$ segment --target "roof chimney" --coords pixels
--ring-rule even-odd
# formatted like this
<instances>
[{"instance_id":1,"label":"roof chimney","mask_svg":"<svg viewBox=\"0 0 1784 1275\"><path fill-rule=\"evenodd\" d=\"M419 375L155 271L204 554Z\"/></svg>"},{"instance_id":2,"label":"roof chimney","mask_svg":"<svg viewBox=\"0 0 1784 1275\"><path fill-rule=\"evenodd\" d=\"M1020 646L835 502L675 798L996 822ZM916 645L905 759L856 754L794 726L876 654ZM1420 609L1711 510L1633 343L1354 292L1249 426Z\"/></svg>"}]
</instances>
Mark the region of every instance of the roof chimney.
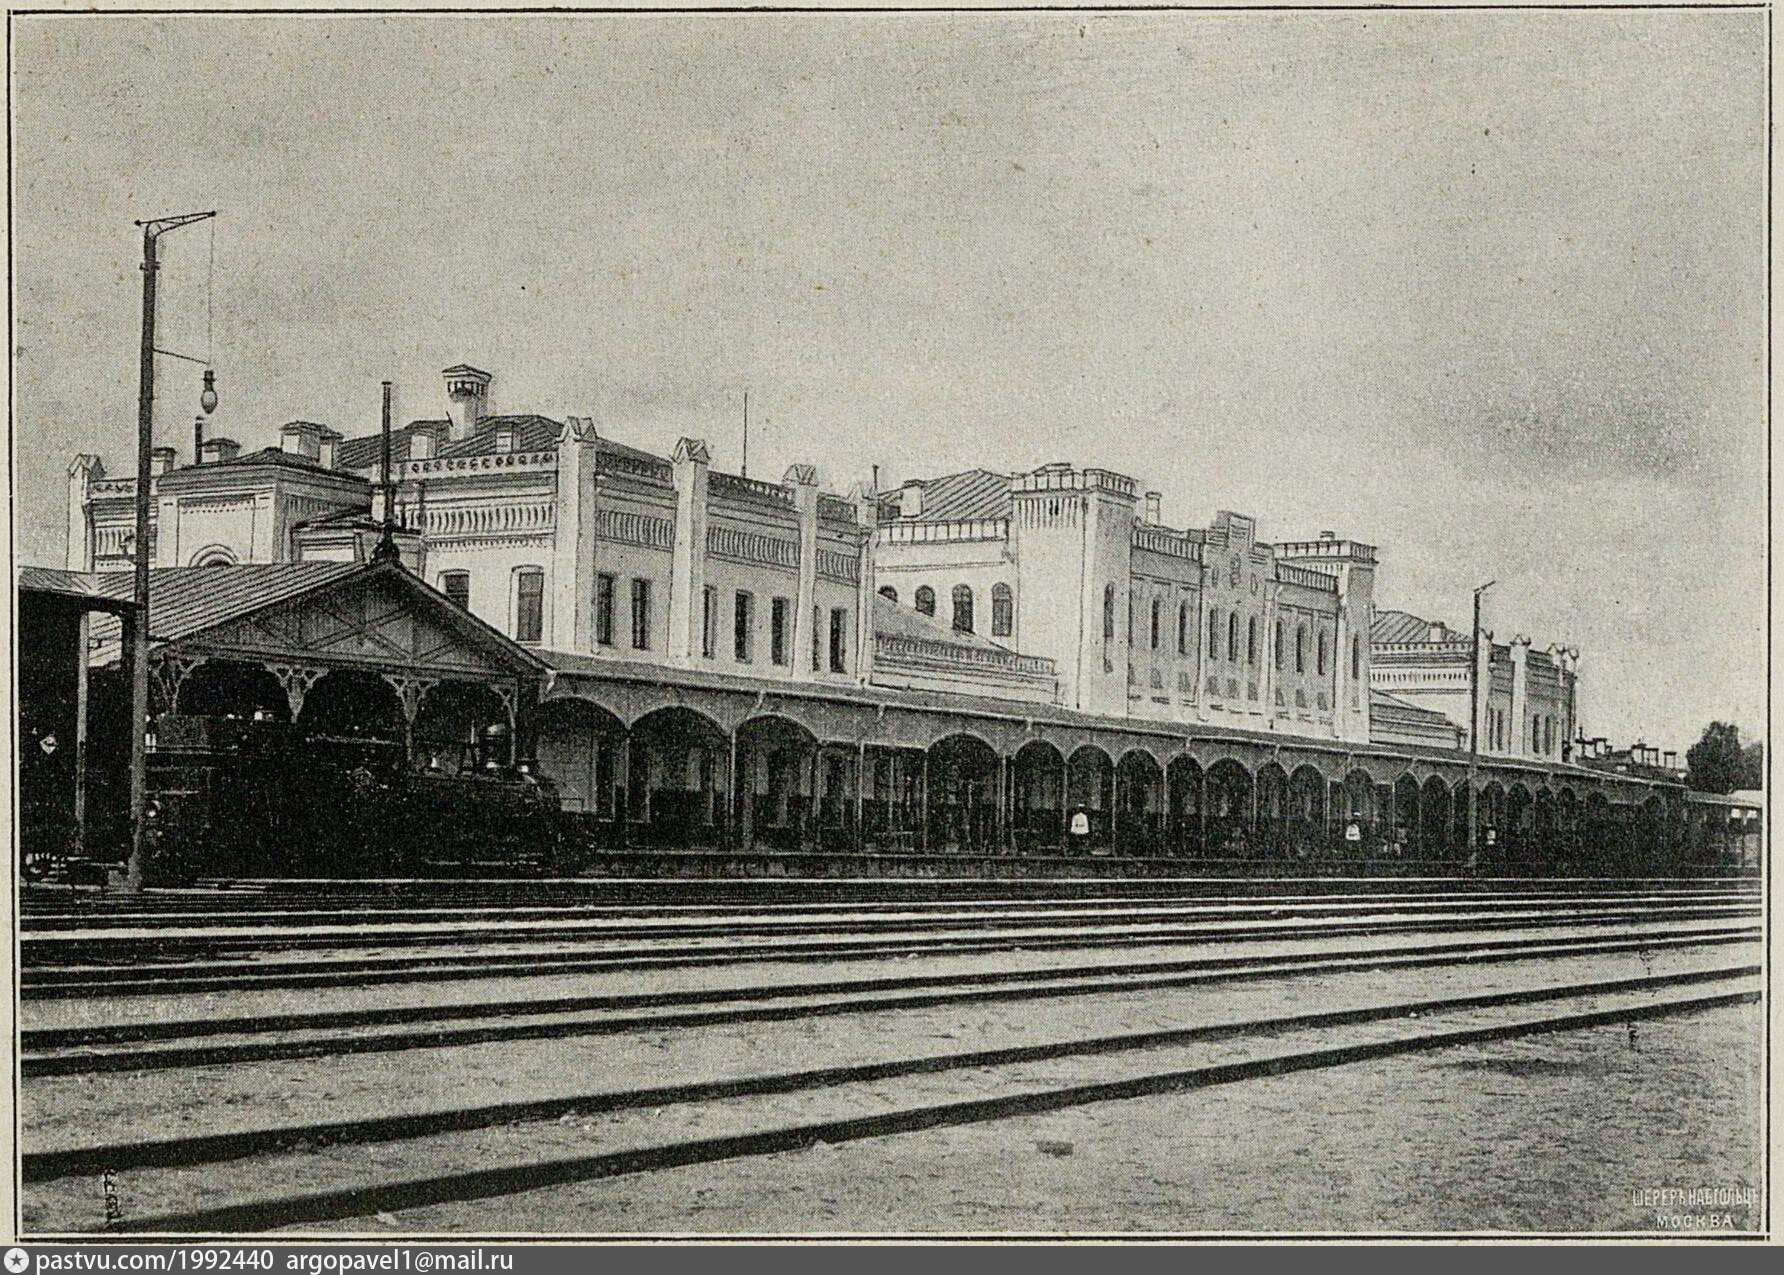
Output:
<instances>
[{"instance_id":1,"label":"roof chimney","mask_svg":"<svg viewBox=\"0 0 1784 1275\"><path fill-rule=\"evenodd\" d=\"M438 422L416 422L410 426L407 434L408 442L406 460L426 460L435 458L438 454L440 427Z\"/></svg>"},{"instance_id":2,"label":"roof chimney","mask_svg":"<svg viewBox=\"0 0 1784 1275\"><path fill-rule=\"evenodd\" d=\"M900 491L899 514L901 518L914 518L921 515L923 508L923 485L921 481L913 480L905 483Z\"/></svg>"},{"instance_id":3,"label":"roof chimney","mask_svg":"<svg viewBox=\"0 0 1784 1275\"><path fill-rule=\"evenodd\" d=\"M1323 530L1319 532L1319 540L1324 541L1333 541L1336 539L1335 532L1328 530Z\"/></svg>"},{"instance_id":4,"label":"roof chimney","mask_svg":"<svg viewBox=\"0 0 1784 1275\"><path fill-rule=\"evenodd\" d=\"M1150 525L1157 526L1162 523L1161 512L1162 493L1155 491L1149 491L1144 494L1144 522Z\"/></svg>"},{"instance_id":5,"label":"roof chimney","mask_svg":"<svg viewBox=\"0 0 1784 1275\"><path fill-rule=\"evenodd\" d=\"M449 403L449 411L451 422L449 436L452 441L462 441L474 432L478 421L487 413L488 388L492 378L490 373L463 364L444 369L442 374Z\"/></svg>"},{"instance_id":6,"label":"roof chimney","mask_svg":"<svg viewBox=\"0 0 1784 1275\"><path fill-rule=\"evenodd\" d=\"M218 464L233 461L239 454L239 445L235 440L224 437L207 439L202 448L202 464Z\"/></svg>"},{"instance_id":7,"label":"roof chimney","mask_svg":"<svg viewBox=\"0 0 1784 1275\"><path fill-rule=\"evenodd\" d=\"M283 452L315 461L319 455L322 426L313 422L301 421L291 421L282 426L280 447Z\"/></svg>"},{"instance_id":8,"label":"roof chimney","mask_svg":"<svg viewBox=\"0 0 1784 1275\"><path fill-rule=\"evenodd\" d=\"M152 476L157 476L165 474L172 468L176 454L175 447L162 445L151 448L151 456L150 471Z\"/></svg>"}]
</instances>

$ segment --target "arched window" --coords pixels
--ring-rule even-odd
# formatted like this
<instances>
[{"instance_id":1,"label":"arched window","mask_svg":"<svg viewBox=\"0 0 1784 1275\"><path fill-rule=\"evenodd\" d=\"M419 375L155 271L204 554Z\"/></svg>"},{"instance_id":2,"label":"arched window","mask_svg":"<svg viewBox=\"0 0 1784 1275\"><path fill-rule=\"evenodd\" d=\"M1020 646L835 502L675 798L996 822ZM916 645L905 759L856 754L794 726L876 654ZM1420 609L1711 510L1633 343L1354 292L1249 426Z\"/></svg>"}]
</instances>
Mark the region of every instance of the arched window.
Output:
<instances>
[{"instance_id":1,"label":"arched window","mask_svg":"<svg viewBox=\"0 0 1784 1275\"><path fill-rule=\"evenodd\" d=\"M1219 658L1218 619L1218 612L1210 607L1209 614L1207 649L1207 659L1212 660Z\"/></svg>"},{"instance_id":2,"label":"arched window","mask_svg":"<svg viewBox=\"0 0 1784 1275\"><path fill-rule=\"evenodd\" d=\"M1103 602L1103 636L1106 643L1112 643L1115 636L1115 587L1111 584L1105 586Z\"/></svg>"},{"instance_id":3,"label":"arched window","mask_svg":"<svg viewBox=\"0 0 1784 1275\"><path fill-rule=\"evenodd\" d=\"M891 586L883 586L877 591L880 595L895 604L898 602L898 594L896 589Z\"/></svg>"},{"instance_id":4,"label":"arched window","mask_svg":"<svg viewBox=\"0 0 1784 1275\"><path fill-rule=\"evenodd\" d=\"M1273 658L1275 667L1279 670L1283 667L1283 622L1279 620L1275 623L1273 638Z\"/></svg>"},{"instance_id":5,"label":"arched window","mask_svg":"<svg viewBox=\"0 0 1784 1275\"><path fill-rule=\"evenodd\" d=\"M1161 599L1155 598L1151 602L1150 617L1150 627L1151 647L1155 650L1159 648L1161 637Z\"/></svg>"},{"instance_id":6,"label":"arched window","mask_svg":"<svg viewBox=\"0 0 1784 1275\"><path fill-rule=\"evenodd\" d=\"M926 585L918 588L915 593L914 598L915 609L920 613L927 616L933 616L935 612L935 597L934 590Z\"/></svg>"},{"instance_id":7,"label":"arched window","mask_svg":"<svg viewBox=\"0 0 1784 1275\"><path fill-rule=\"evenodd\" d=\"M1010 636L1013 630L1013 591L1005 584L999 583L993 586L992 595L992 636Z\"/></svg>"},{"instance_id":8,"label":"arched window","mask_svg":"<svg viewBox=\"0 0 1784 1275\"><path fill-rule=\"evenodd\" d=\"M1227 634L1227 661L1236 663L1238 659L1238 617L1236 612L1231 612L1228 617Z\"/></svg>"},{"instance_id":9,"label":"arched window","mask_svg":"<svg viewBox=\"0 0 1784 1275\"><path fill-rule=\"evenodd\" d=\"M956 632L970 633L974 632L974 601L971 588L963 583L955 586L952 591L952 627Z\"/></svg>"},{"instance_id":10,"label":"arched window","mask_svg":"<svg viewBox=\"0 0 1784 1275\"><path fill-rule=\"evenodd\" d=\"M1304 673L1306 664L1306 629L1303 625L1297 627L1295 653L1295 673Z\"/></svg>"},{"instance_id":11,"label":"arched window","mask_svg":"<svg viewBox=\"0 0 1784 1275\"><path fill-rule=\"evenodd\" d=\"M1187 655L1187 640L1189 620L1189 614L1187 603L1180 604L1177 642L1179 655Z\"/></svg>"},{"instance_id":12,"label":"arched window","mask_svg":"<svg viewBox=\"0 0 1784 1275\"><path fill-rule=\"evenodd\" d=\"M1327 633L1322 629L1318 635L1317 658L1317 673L1322 676L1326 673L1327 655Z\"/></svg>"},{"instance_id":13,"label":"arched window","mask_svg":"<svg viewBox=\"0 0 1784 1275\"><path fill-rule=\"evenodd\" d=\"M1257 663L1258 654L1257 647L1257 620L1255 616L1247 619L1247 663L1253 665Z\"/></svg>"},{"instance_id":14,"label":"arched window","mask_svg":"<svg viewBox=\"0 0 1784 1275\"><path fill-rule=\"evenodd\" d=\"M1360 680L1360 637L1354 633L1351 638L1351 664L1350 675L1353 682Z\"/></svg>"}]
</instances>

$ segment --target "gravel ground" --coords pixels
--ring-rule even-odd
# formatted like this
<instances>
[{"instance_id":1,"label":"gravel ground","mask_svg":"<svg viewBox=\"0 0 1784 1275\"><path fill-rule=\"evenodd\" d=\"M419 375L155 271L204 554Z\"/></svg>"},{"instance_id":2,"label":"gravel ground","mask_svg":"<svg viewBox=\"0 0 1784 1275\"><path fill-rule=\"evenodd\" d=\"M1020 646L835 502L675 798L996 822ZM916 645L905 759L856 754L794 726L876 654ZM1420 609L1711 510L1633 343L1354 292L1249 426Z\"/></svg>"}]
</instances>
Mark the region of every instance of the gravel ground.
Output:
<instances>
[{"instance_id":1,"label":"gravel ground","mask_svg":"<svg viewBox=\"0 0 1784 1275\"><path fill-rule=\"evenodd\" d=\"M133 1075L123 1074L32 1080L23 1093L26 1150L305 1122L704 1079L1274 1016L1311 1010L1740 964L1755 959L1756 948L1744 947L1429 970L1383 971L1022 1003L965 1006L565 1040L524 1042ZM336 1183L364 1172L405 1176L441 1170L469 1155L475 1164L588 1152L588 1127L528 1126L453 1137L434 1150L419 1144L351 1148L199 1168L131 1183L136 1216L191 1206L257 1181L256 1196ZM819 1118L841 1097L843 1115L856 1108L835 1090L597 1118L601 1149L728 1131L736 1118L753 1128ZM68 1182L30 1190L26 1214L33 1228L73 1224L91 1202L91 1184ZM1020 1074L1046 1084L1098 1081L1120 1070L1106 1057L1059 1060ZM924 1083L929 1102L982 1095L984 1081L973 1072L951 1072ZM864 1101L910 1105L910 1081L891 1081L873 1088ZM1186 1052L1184 1066L1231 1059L1233 1047L1201 1045ZM1321 1047L1328 1032L1311 1034L1301 1048Z\"/></svg>"},{"instance_id":2,"label":"gravel ground","mask_svg":"<svg viewBox=\"0 0 1784 1275\"><path fill-rule=\"evenodd\" d=\"M1250 1081L1185 1094L1099 1104L1057 1113L614 1179L351 1222L338 1230L380 1234L573 1233L810 1234L1208 1232L1666 1232L1681 1212L1691 1233L1760 1228L1762 1203L1693 1211L1639 1205L1634 1192L1664 1187L1760 1188L1762 1010L1755 1005L1641 1024L1634 1040L1619 1026ZM1041 1142L1072 1144L1068 1156L1042 1152Z\"/></svg>"},{"instance_id":3,"label":"gravel ground","mask_svg":"<svg viewBox=\"0 0 1784 1275\"><path fill-rule=\"evenodd\" d=\"M1366 971L1036 1000L848 1013L781 1022L759 1022L250 1063L142 1073L115 1072L30 1079L20 1091L21 1145L29 1151L382 1115L672 1083L1269 1017L1327 1009L1746 964L1758 959L1757 944L1417 969Z\"/></svg>"}]
</instances>

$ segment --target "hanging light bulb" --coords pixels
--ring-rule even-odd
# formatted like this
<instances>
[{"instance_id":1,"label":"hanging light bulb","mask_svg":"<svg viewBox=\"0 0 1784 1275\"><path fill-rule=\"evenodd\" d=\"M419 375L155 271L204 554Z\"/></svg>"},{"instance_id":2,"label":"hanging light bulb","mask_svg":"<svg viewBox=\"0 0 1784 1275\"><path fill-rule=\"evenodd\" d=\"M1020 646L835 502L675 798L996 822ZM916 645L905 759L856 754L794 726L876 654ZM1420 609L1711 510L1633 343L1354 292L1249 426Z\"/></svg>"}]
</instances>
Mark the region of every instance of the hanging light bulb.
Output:
<instances>
[{"instance_id":1,"label":"hanging light bulb","mask_svg":"<svg viewBox=\"0 0 1784 1275\"><path fill-rule=\"evenodd\" d=\"M218 399L215 387L215 372L207 367L203 374L203 388L200 398L200 405L203 411L207 416L213 412L217 405Z\"/></svg>"}]
</instances>

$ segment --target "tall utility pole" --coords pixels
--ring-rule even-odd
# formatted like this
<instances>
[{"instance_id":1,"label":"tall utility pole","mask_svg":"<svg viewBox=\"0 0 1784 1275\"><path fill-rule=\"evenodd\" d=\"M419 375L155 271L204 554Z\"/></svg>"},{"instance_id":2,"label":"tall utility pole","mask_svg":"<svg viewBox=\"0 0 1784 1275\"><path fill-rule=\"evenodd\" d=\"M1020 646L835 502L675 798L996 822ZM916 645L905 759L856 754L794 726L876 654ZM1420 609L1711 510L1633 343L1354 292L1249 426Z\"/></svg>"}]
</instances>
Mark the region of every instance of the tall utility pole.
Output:
<instances>
[{"instance_id":1,"label":"tall utility pole","mask_svg":"<svg viewBox=\"0 0 1784 1275\"><path fill-rule=\"evenodd\" d=\"M1497 581L1489 581L1473 590L1473 617L1470 650L1470 698L1468 800L1469 862L1473 862L1478 852L1479 800L1476 788L1479 758L1479 743L1478 739L1480 686L1479 681L1482 596Z\"/></svg>"},{"instance_id":2,"label":"tall utility pole","mask_svg":"<svg viewBox=\"0 0 1784 1275\"><path fill-rule=\"evenodd\" d=\"M135 501L134 590L135 611L131 636L131 692L132 720L130 766L131 848L126 868L125 889L139 890L143 881L147 735L149 706L150 565L149 554L149 495L153 441L156 274L158 268L157 241L162 234L217 215L214 210L134 223L143 228L143 294L140 363L137 472Z\"/></svg>"}]
</instances>

